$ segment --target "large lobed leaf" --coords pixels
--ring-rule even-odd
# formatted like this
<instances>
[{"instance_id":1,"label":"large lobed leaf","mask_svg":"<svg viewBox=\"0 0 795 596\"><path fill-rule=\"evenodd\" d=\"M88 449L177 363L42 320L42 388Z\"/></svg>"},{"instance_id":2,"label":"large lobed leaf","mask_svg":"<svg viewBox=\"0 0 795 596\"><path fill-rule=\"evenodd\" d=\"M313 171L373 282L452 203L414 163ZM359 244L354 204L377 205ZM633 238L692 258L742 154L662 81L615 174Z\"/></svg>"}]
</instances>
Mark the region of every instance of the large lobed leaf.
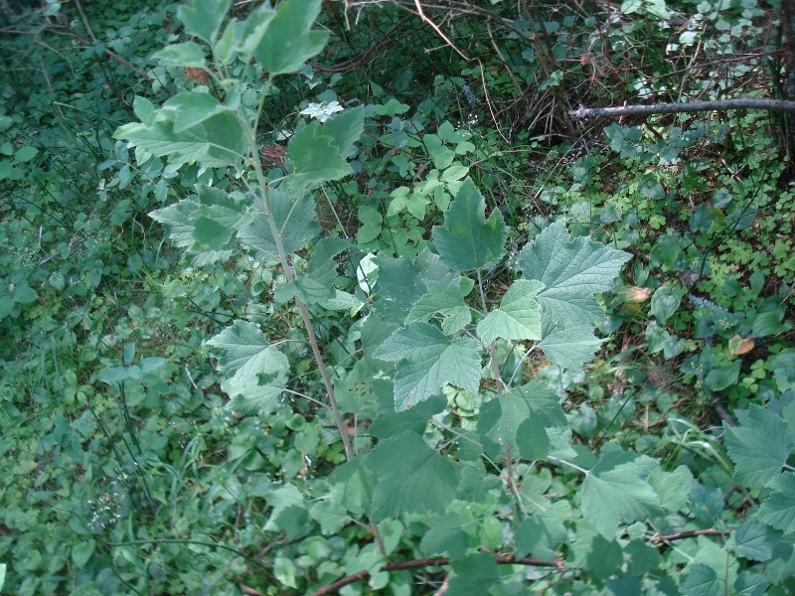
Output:
<instances>
[{"instance_id":1,"label":"large lobed leaf","mask_svg":"<svg viewBox=\"0 0 795 596\"><path fill-rule=\"evenodd\" d=\"M497 210L493 210L487 221L485 217L485 201L472 180L467 177L444 216L445 226L434 226L432 233L433 242L443 262L454 270L465 272L489 268L497 264L504 255L504 245L507 238L507 230L501 213Z\"/></svg>"},{"instance_id":2,"label":"large lobed leaf","mask_svg":"<svg viewBox=\"0 0 795 596\"><path fill-rule=\"evenodd\" d=\"M739 424L734 427L725 425L725 441L728 454L735 463L735 479L743 486L751 488L762 488L780 471L795 447L795 433L785 420L765 407L753 405L746 410L736 412Z\"/></svg>"},{"instance_id":3,"label":"large lobed leaf","mask_svg":"<svg viewBox=\"0 0 795 596\"><path fill-rule=\"evenodd\" d=\"M248 413L269 413L279 406L281 394L284 388L289 370L289 363L287 357L274 347L270 346L257 325L251 322L237 321L232 325L206 342L222 352L218 362L218 369L227 376L221 385L223 390L233 398L232 409Z\"/></svg>"},{"instance_id":4,"label":"large lobed leaf","mask_svg":"<svg viewBox=\"0 0 795 596\"><path fill-rule=\"evenodd\" d=\"M224 167L239 164L249 150L248 138L242 125L235 114L225 108L216 106L208 110L211 102L200 103L194 96L190 101L198 104L187 113L181 113L169 108L158 112L157 119L150 125L139 123L132 123L121 126L114 132L114 138L128 141L130 145L145 153L159 157L167 157L170 163L199 163L206 167ZM178 133L175 129L176 122L167 118L176 118L182 128Z\"/></svg>"},{"instance_id":5,"label":"large lobed leaf","mask_svg":"<svg viewBox=\"0 0 795 596\"><path fill-rule=\"evenodd\" d=\"M548 453L550 442L545 429L566 426L566 418L557 396L543 383L534 381L506 393L482 405L477 428L486 454L493 458L505 454L505 449L510 448L514 458L521 456L528 459L543 459ZM533 422L532 427L524 424L529 420Z\"/></svg>"},{"instance_id":6,"label":"large lobed leaf","mask_svg":"<svg viewBox=\"0 0 795 596\"><path fill-rule=\"evenodd\" d=\"M213 43L229 8L232 0L189 0L177 8L177 16L184 26L186 32L199 38L209 43Z\"/></svg>"},{"instance_id":7,"label":"large lobed leaf","mask_svg":"<svg viewBox=\"0 0 795 596\"><path fill-rule=\"evenodd\" d=\"M459 477L452 462L429 447L420 435L407 431L382 440L365 458L363 464L379 478L373 492L372 513L373 520L377 522L388 517L418 512L442 512L453 499L459 482Z\"/></svg>"},{"instance_id":8,"label":"large lobed leaf","mask_svg":"<svg viewBox=\"0 0 795 596\"><path fill-rule=\"evenodd\" d=\"M660 506L659 497L647 480L649 475L659 466L659 462L649 457L628 452L610 451L601 455L599 461L588 473L580 489L583 518L588 522L606 539L612 540L616 537L618 524L623 521L629 523L651 517L651 510Z\"/></svg>"},{"instance_id":9,"label":"large lobed leaf","mask_svg":"<svg viewBox=\"0 0 795 596\"><path fill-rule=\"evenodd\" d=\"M270 21L253 55L266 71L272 75L296 72L308 60L319 53L326 44L329 34L325 31L315 31L310 29L320 12L322 0L284 0L278 5L275 17Z\"/></svg>"},{"instance_id":10,"label":"large lobed leaf","mask_svg":"<svg viewBox=\"0 0 795 596\"><path fill-rule=\"evenodd\" d=\"M278 188L270 188L269 193L269 205L276 224L277 233L281 238L284 250L288 253L296 252L317 236L321 229L315 214L315 202L311 195L303 194L298 199ZM255 213L239 231L237 237L242 246L254 250L260 257L277 258L278 254L276 243L272 230L264 213Z\"/></svg>"},{"instance_id":11,"label":"large lobed leaf","mask_svg":"<svg viewBox=\"0 0 795 596\"><path fill-rule=\"evenodd\" d=\"M594 294L610 290L623 264L631 258L631 254L610 248L587 237L572 238L567 231L563 220L559 220L542 231L533 242L527 244L520 253L519 264L525 278L537 280L543 283L545 287L538 295L538 300L541 304L544 318L551 320L563 328L585 325L593 326L603 318L604 312L594 298Z\"/></svg>"},{"instance_id":12,"label":"large lobed leaf","mask_svg":"<svg viewBox=\"0 0 795 596\"><path fill-rule=\"evenodd\" d=\"M540 306L536 299L536 295L543 290L543 284L535 280L517 280L511 286L503 297L500 307L490 312L477 326L477 332L484 344L489 344L499 338L507 340L536 340L541 339L541 329Z\"/></svg>"},{"instance_id":13,"label":"large lobed leaf","mask_svg":"<svg viewBox=\"0 0 795 596\"><path fill-rule=\"evenodd\" d=\"M299 192L320 183L340 179L353 172L346 159L355 152L354 144L359 138L363 130L364 112L362 108L356 108L351 110L347 110L329 119L322 124L316 120L298 130L289 140L286 159L291 165L292 171L286 182Z\"/></svg>"},{"instance_id":14,"label":"large lobed leaf","mask_svg":"<svg viewBox=\"0 0 795 596\"><path fill-rule=\"evenodd\" d=\"M478 343L474 339L461 337L449 338L442 331L430 324L421 322L414 322L393 332L374 353L374 357L383 360L397 362L394 383L395 410L401 411L439 392L445 384L450 383L474 393L478 391L481 367Z\"/></svg>"}]
</instances>

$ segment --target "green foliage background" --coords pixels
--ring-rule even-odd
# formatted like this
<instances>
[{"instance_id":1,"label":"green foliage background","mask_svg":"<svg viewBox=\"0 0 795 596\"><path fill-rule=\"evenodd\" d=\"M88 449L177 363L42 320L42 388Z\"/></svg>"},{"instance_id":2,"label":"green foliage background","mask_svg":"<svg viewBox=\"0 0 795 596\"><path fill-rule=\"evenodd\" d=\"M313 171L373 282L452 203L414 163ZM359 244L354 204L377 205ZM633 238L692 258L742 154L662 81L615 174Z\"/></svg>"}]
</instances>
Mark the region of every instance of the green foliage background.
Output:
<instances>
[{"instance_id":1,"label":"green foliage background","mask_svg":"<svg viewBox=\"0 0 795 596\"><path fill-rule=\"evenodd\" d=\"M414 2L354 7L300 0L251 7L221 0L168 3L75 2L9 9L3 16L0 44L8 57L0 78L0 587L11 594L371 594L788 594L795 591L795 355L792 344L793 208L791 118L755 112L661 117L617 123L577 122L568 111L577 106L727 97L738 92L785 98L776 8L755 2L624 2L621 6L452 2L419 18Z\"/></svg>"}]
</instances>

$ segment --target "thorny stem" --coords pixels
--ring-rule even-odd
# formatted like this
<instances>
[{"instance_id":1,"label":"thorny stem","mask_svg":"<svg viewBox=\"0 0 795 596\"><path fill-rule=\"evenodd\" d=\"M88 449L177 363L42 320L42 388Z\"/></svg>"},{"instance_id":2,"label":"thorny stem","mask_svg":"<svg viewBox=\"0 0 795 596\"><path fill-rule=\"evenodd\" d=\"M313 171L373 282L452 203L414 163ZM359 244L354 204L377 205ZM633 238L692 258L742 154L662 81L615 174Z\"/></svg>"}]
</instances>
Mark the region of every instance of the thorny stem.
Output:
<instances>
[{"instance_id":1,"label":"thorny stem","mask_svg":"<svg viewBox=\"0 0 795 596\"><path fill-rule=\"evenodd\" d=\"M241 122L248 130L248 139L252 153L252 159L263 204L263 211L268 223L277 251L279 260L288 283L296 279L282 240L282 235L273 216L268 193L268 184L263 169L256 141L256 122L254 130L250 128L244 115L239 110L238 115ZM352 461L354 454L344 422L339 411L332 383L314 331L311 315L302 300L297 295L294 300L301 316L312 351L315 362L320 372L329 400L330 407L343 443L347 459ZM262 93L260 108L271 82L269 78Z\"/></svg>"}]
</instances>

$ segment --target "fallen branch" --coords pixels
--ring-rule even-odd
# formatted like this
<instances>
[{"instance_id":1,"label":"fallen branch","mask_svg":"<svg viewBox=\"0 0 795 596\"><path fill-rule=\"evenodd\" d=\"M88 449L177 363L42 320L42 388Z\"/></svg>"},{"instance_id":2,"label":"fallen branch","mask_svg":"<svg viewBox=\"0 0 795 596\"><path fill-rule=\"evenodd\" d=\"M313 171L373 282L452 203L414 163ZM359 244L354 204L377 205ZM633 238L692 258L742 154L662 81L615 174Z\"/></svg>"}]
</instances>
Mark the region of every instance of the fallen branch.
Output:
<instances>
[{"instance_id":1,"label":"fallen branch","mask_svg":"<svg viewBox=\"0 0 795 596\"><path fill-rule=\"evenodd\" d=\"M426 567L434 567L450 564L450 557L435 557L387 564L382 567L380 571L393 571ZM495 556L495 561L499 564L516 564L545 567L553 567L559 570L566 570L564 561L548 561L526 557L517 559L514 555ZM344 577L330 585L326 586L315 592L313 596L326 596L334 593L344 586L362 580L366 580L370 575L370 571L364 570L357 573Z\"/></svg>"},{"instance_id":2,"label":"fallen branch","mask_svg":"<svg viewBox=\"0 0 795 596\"><path fill-rule=\"evenodd\" d=\"M581 107L577 110L572 110L568 113L575 118L604 117L679 113L701 112L708 111L724 111L740 109L749 109L771 111L795 112L795 101L791 101L768 99L740 98L714 101L673 103L650 105L630 105L618 107L592 108Z\"/></svg>"},{"instance_id":3,"label":"fallen branch","mask_svg":"<svg viewBox=\"0 0 795 596\"><path fill-rule=\"evenodd\" d=\"M450 561L450 557L436 557L385 564L380 571L392 571L448 565ZM517 564L542 567L553 567L560 571L567 571L565 561L561 560L549 561L527 557L517 558L513 555L504 555L495 557L495 562L499 564ZM655 544L699 536L715 536L731 534L731 530L703 529L702 530L684 531L673 534L656 536L650 539L651 543ZM344 586L358 581L366 580L370 575L370 571L364 570L344 577L333 583L318 590L312 596L325 596L335 593Z\"/></svg>"}]
</instances>

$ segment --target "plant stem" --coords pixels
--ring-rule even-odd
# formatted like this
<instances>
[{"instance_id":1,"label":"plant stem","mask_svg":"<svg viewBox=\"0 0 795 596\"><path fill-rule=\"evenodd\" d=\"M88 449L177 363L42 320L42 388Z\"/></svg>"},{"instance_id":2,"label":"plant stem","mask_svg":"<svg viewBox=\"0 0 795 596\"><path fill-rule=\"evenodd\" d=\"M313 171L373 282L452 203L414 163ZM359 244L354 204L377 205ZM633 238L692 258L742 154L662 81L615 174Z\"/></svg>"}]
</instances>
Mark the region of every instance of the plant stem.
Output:
<instances>
[{"instance_id":1,"label":"plant stem","mask_svg":"<svg viewBox=\"0 0 795 596\"><path fill-rule=\"evenodd\" d=\"M503 393L507 389L507 385L503 380L501 376L501 369L497 360L496 353L496 342L492 341L486 348L489 355L491 364L495 378ZM483 286L481 272L479 268L476 271L479 293L481 298L482 308L482 313L484 317L488 315L488 310Z\"/></svg>"},{"instance_id":2,"label":"plant stem","mask_svg":"<svg viewBox=\"0 0 795 596\"><path fill-rule=\"evenodd\" d=\"M355 455L352 448L343 419L340 414L332 384L327 369L325 362L319 348L312 324L311 317L304 303L296 295L295 300L301 314L316 364L320 371L329 399L330 406L345 449L346 456L349 461L353 459Z\"/></svg>"},{"instance_id":3,"label":"plant stem","mask_svg":"<svg viewBox=\"0 0 795 596\"><path fill-rule=\"evenodd\" d=\"M277 251L279 260L288 283L294 281L295 276L282 240L282 234L273 215L268 194L268 183L264 173L256 141L256 122L254 129L250 128L247 119L238 107L238 118L247 130L247 135L252 154L252 160L263 205L263 211L268 223ZM294 300L301 316L313 354L315 362L319 370L328 396L331 409L344 446L346 456L349 461L353 459L355 455L350 442L344 422L340 414L331 380L313 328L311 315L302 300L297 295ZM259 106L261 111L265 94L270 83L270 78L265 87Z\"/></svg>"}]
</instances>

